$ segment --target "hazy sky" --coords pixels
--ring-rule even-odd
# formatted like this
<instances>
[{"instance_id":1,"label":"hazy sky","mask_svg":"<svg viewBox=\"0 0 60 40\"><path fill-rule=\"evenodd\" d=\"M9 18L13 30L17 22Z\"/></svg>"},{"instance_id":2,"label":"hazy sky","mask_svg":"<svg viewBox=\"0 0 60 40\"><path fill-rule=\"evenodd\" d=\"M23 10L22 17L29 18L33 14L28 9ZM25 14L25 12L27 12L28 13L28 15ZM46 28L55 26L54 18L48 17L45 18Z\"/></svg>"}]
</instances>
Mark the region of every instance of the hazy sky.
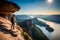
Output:
<instances>
[{"instance_id":1,"label":"hazy sky","mask_svg":"<svg viewBox=\"0 0 60 40\"><path fill-rule=\"evenodd\" d=\"M27 14L28 15L47 15L60 14L60 0L8 0L11 1L17 4L22 8L17 12L15 14L23 15Z\"/></svg>"}]
</instances>

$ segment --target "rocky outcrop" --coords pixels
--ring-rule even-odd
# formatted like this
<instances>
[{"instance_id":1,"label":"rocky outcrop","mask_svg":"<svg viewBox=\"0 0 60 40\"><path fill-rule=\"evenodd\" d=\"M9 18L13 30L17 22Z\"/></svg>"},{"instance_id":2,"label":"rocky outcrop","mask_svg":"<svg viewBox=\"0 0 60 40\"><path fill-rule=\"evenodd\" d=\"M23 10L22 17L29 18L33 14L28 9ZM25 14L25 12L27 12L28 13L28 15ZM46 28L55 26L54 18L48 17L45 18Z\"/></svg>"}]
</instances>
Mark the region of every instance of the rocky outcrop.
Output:
<instances>
[{"instance_id":1,"label":"rocky outcrop","mask_svg":"<svg viewBox=\"0 0 60 40\"><path fill-rule=\"evenodd\" d=\"M0 40L32 40L32 38L28 35L29 34L24 31L23 30L19 25L18 26L16 22L16 26L14 30L12 29L11 31L11 22L8 20L4 18L0 17Z\"/></svg>"}]
</instances>

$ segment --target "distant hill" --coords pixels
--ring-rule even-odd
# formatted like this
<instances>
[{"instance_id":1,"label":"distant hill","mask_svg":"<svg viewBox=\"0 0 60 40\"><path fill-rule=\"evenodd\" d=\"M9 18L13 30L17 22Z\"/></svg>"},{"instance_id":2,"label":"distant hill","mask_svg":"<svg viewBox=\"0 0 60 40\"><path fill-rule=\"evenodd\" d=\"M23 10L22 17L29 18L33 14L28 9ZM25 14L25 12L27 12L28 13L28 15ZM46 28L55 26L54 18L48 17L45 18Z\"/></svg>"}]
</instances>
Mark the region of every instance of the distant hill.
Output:
<instances>
[{"instance_id":1,"label":"distant hill","mask_svg":"<svg viewBox=\"0 0 60 40\"><path fill-rule=\"evenodd\" d=\"M16 15L16 18L18 22L21 22L27 19L28 19L30 18L26 15Z\"/></svg>"},{"instance_id":2,"label":"distant hill","mask_svg":"<svg viewBox=\"0 0 60 40\"><path fill-rule=\"evenodd\" d=\"M27 20L25 19L30 19L31 17L32 16L35 18L40 18L45 20L50 21L57 23L59 23L60 25L60 15L17 15L16 16L18 20L19 22L19 20L22 21ZM23 20L20 20L21 19Z\"/></svg>"},{"instance_id":3,"label":"distant hill","mask_svg":"<svg viewBox=\"0 0 60 40\"><path fill-rule=\"evenodd\" d=\"M40 18L45 20L53 22L58 23L60 24L60 15L35 15L36 18Z\"/></svg>"}]
</instances>

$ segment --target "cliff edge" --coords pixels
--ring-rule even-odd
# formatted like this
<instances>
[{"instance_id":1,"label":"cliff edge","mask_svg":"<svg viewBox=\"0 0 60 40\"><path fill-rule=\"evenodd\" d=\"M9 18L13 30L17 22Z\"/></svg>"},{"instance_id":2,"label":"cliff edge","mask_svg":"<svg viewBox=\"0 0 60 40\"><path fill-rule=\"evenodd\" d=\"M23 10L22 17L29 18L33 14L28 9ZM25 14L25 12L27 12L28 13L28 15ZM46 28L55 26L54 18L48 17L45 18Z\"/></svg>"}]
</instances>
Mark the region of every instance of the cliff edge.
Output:
<instances>
[{"instance_id":1,"label":"cliff edge","mask_svg":"<svg viewBox=\"0 0 60 40\"><path fill-rule=\"evenodd\" d=\"M11 30L11 22L8 20L2 17L0 17L0 40L32 40L32 38L27 34L29 33L24 32L22 28L18 25L17 24L16 22L16 26L14 30Z\"/></svg>"}]
</instances>

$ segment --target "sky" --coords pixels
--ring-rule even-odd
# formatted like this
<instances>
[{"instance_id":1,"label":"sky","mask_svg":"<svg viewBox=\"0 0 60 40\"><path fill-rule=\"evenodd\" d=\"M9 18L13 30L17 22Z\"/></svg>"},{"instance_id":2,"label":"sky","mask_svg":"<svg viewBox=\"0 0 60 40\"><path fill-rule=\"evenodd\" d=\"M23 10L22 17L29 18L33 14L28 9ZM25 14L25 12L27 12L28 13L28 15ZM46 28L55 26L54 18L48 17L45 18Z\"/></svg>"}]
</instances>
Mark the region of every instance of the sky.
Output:
<instances>
[{"instance_id":1,"label":"sky","mask_svg":"<svg viewBox=\"0 0 60 40\"><path fill-rule=\"evenodd\" d=\"M22 8L18 11L13 14L22 15L52 15L59 14L60 16L60 0L8 0L15 3L21 7Z\"/></svg>"}]
</instances>

